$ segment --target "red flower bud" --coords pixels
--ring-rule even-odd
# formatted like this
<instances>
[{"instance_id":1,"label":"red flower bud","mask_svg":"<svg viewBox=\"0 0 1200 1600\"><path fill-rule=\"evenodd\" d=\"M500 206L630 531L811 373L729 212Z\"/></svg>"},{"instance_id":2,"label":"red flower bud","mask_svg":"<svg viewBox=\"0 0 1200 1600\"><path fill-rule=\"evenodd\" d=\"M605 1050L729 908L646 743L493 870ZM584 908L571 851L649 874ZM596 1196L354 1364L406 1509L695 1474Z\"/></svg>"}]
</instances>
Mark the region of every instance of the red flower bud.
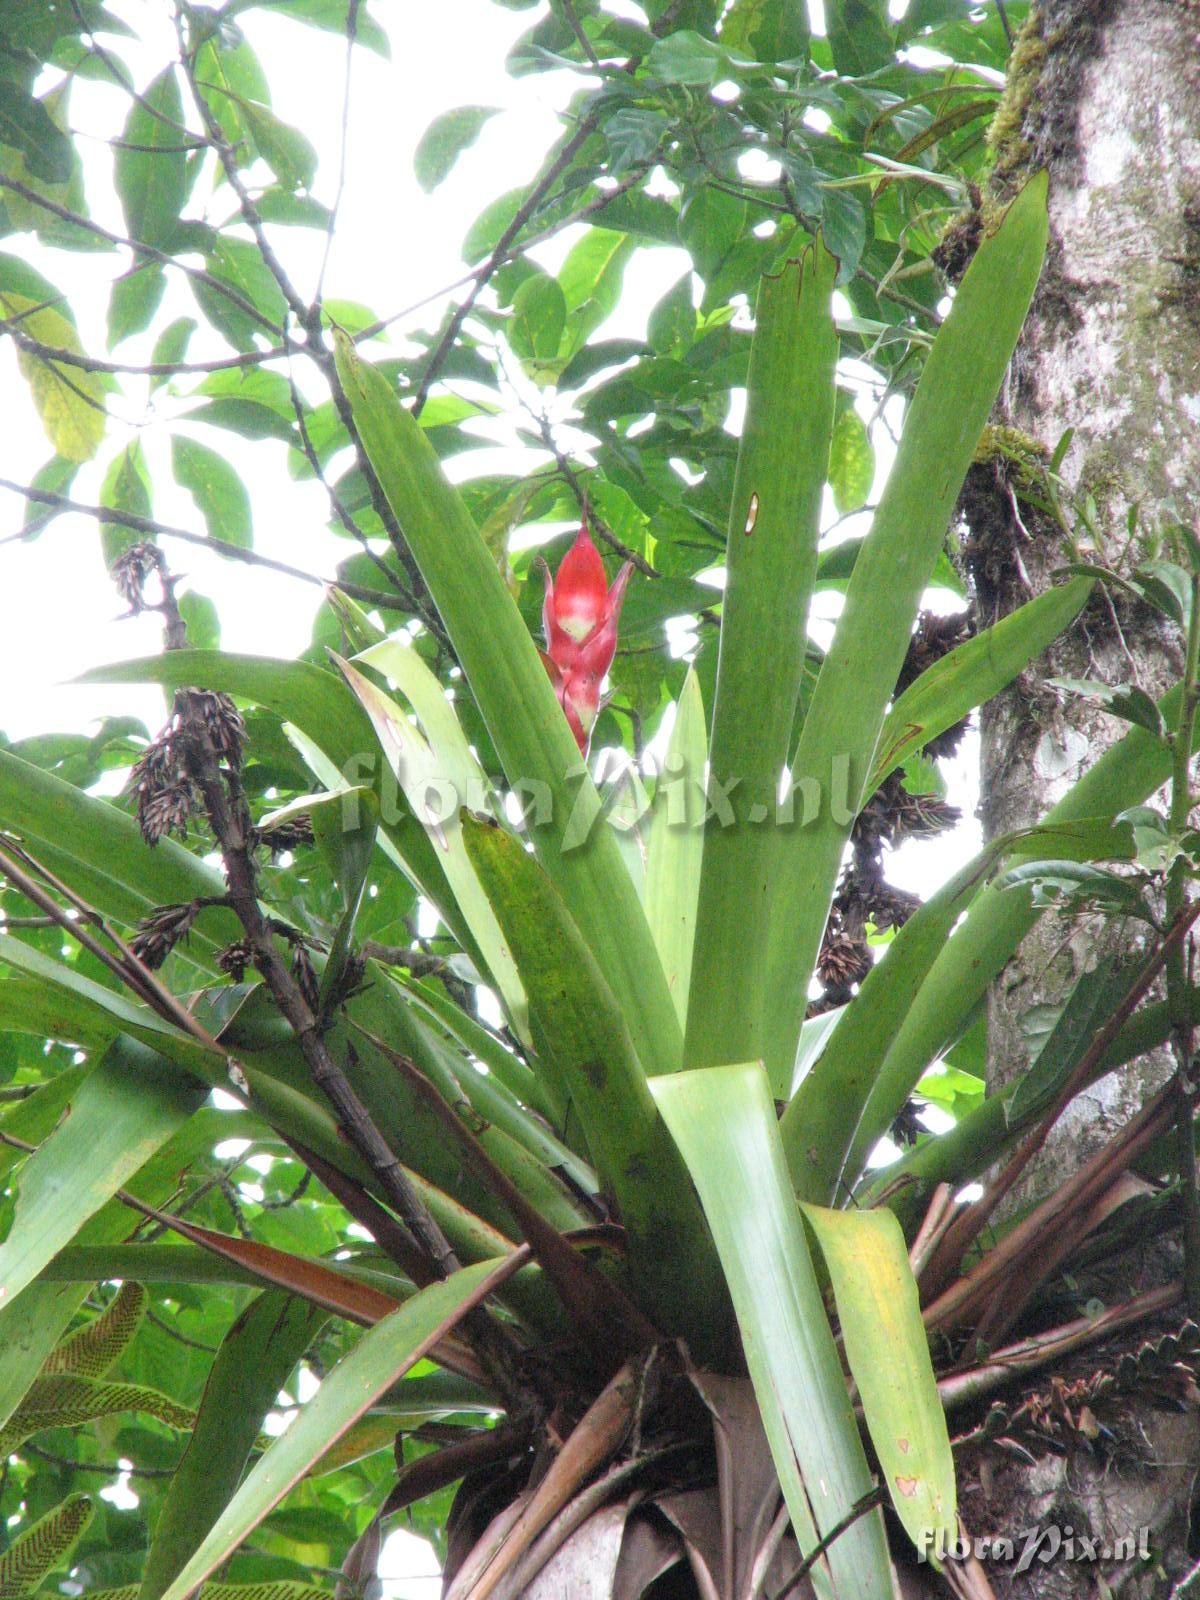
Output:
<instances>
[{"instance_id":1,"label":"red flower bud","mask_svg":"<svg viewBox=\"0 0 1200 1600\"><path fill-rule=\"evenodd\" d=\"M542 656L581 752L586 753L588 739L599 708L600 686L612 663L617 641L617 623L633 563L626 562L609 588L602 561L584 522L576 539L553 578L546 565L543 621L548 653Z\"/></svg>"}]
</instances>

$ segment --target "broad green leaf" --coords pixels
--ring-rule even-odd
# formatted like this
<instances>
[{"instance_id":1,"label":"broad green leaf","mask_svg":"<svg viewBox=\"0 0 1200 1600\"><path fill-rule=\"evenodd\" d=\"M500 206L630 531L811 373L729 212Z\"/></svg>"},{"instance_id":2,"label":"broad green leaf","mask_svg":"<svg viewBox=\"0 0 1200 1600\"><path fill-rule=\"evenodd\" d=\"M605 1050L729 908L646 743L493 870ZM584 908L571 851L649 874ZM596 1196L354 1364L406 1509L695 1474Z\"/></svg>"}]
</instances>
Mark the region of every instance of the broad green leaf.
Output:
<instances>
[{"instance_id":1,"label":"broad green leaf","mask_svg":"<svg viewBox=\"0 0 1200 1600\"><path fill-rule=\"evenodd\" d=\"M747 225L747 206L744 200L706 185L688 199L679 215L678 226L679 240L691 255L698 273L708 283L714 278L718 269L738 241L744 237Z\"/></svg>"},{"instance_id":2,"label":"broad green leaf","mask_svg":"<svg viewBox=\"0 0 1200 1600\"><path fill-rule=\"evenodd\" d=\"M513 1270L512 1260L490 1261L457 1271L451 1278L426 1288L369 1331L323 1380L319 1390L250 1472L217 1521L163 1595L162 1600L185 1600L243 1541L311 1467L381 1395L431 1349L445 1331L496 1289Z\"/></svg>"},{"instance_id":3,"label":"broad green leaf","mask_svg":"<svg viewBox=\"0 0 1200 1600\"><path fill-rule=\"evenodd\" d=\"M647 1090L646 1076L634 1053L628 1023L549 878L512 833L469 817L463 822L466 846L526 983L532 1029L541 1059L556 1070L556 1099L569 1102L583 1129L594 1165L615 1196L629 1238L631 1268L665 1327L679 1329L683 1317L693 1349L705 1335L696 1325L698 1312L714 1333L712 1301L702 1285L715 1285L715 1264L706 1232L677 1155Z\"/></svg>"},{"instance_id":4,"label":"broad green leaf","mask_svg":"<svg viewBox=\"0 0 1200 1600\"><path fill-rule=\"evenodd\" d=\"M481 106L462 106L442 113L432 121L419 141L413 155L413 168L419 184L427 193L433 191L448 176L459 156L476 141L487 122L498 113L498 108Z\"/></svg>"},{"instance_id":5,"label":"broad green leaf","mask_svg":"<svg viewBox=\"0 0 1200 1600\"><path fill-rule=\"evenodd\" d=\"M1045 174L1031 180L1012 203L998 229L981 243L936 338L907 414L899 448L868 536L855 563L837 630L823 663L792 768L793 790L803 796L815 784L820 806L816 818L782 833L774 882L774 903L794 914L763 917L771 926L764 990L773 997L764 1053L776 1092L787 1093L812 970L849 831L866 791L879 736L925 586L939 554L954 504L1014 348L1041 270L1047 234Z\"/></svg>"},{"instance_id":6,"label":"broad green leaf","mask_svg":"<svg viewBox=\"0 0 1200 1600\"><path fill-rule=\"evenodd\" d=\"M648 845L644 894L645 911L682 1026L686 1022L704 836L703 827L707 732L698 679L693 668L686 678L677 704L676 717L658 783Z\"/></svg>"},{"instance_id":7,"label":"broad green leaf","mask_svg":"<svg viewBox=\"0 0 1200 1600\"><path fill-rule=\"evenodd\" d=\"M839 1211L805 1204L803 1213L819 1244L832 1283L845 1352L893 1508L917 1550L921 1554L953 1542L957 1535L955 1467L904 1236L896 1219L888 1210Z\"/></svg>"},{"instance_id":8,"label":"broad green leaf","mask_svg":"<svg viewBox=\"0 0 1200 1600\"><path fill-rule=\"evenodd\" d=\"M29 385L31 396L47 436L59 456L73 462L86 462L96 455L106 429L105 395L107 386L98 374L19 348L18 367ZM47 298L33 298L8 287L14 276L7 269L10 257L0 257L0 313L16 322L28 336L46 346L80 356L85 353L72 321L54 304L60 298L54 290Z\"/></svg>"},{"instance_id":9,"label":"broad green leaf","mask_svg":"<svg viewBox=\"0 0 1200 1600\"><path fill-rule=\"evenodd\" d=\"M872 1482L780 1144L769 1084L760 1064L750 1063L692 1071L653 1080L650 1087L700 1194L732 1296L747 1363L796 1537L805 1555L871 1490ZM891 1600L893 1589L882 1515L874 1510L849 1525L812 1571L820 1595Z\"/></svg>"},{"instance_id":10,"label":"broad green leaf","mask_svg":"<svg viewBox=\"0 0 1200 1600\"><path fill-rule=\"evenodd\" d=\"M253 542L250 497L239 475L222 455L186 435L175 433L171 439L172 468L176 481L188 491L204 519L209 537L249 549Z\"/></svg>"},{"instance_id":11,"label":"broad green leaf","mask_svg":"<svg viewBox=\"0 0 1200 1600\"><path fill-rule=\"evenodd\" d=\"M181 94L174 65L164 69L144 91L143 102L132 104L114 160L114 179L129 237L158 248L169 248L188 194L187 147L189 137L185 129Z\"/></svg>"},{"instance_id":12,"label":"broad green leaf","mask_svg":"<svg viewBox=\"0 0 1200 1600\"><path fill-rule=\"evenodd\" d=\"M210 1371L191 1437L164 1499L145 1564L139 1600L156 1600L187 1563L234 1494L267 1413L274 1407L298 1360L316 1337L326 1319L327 1313L275 1289L259 1294L241 1314L225 1336Z\"/></svg>"},{"instance_id":13,"label":"broad green leaf","mask_svg":"<svg viewBox=\"0 0 1200 1600\"><path fill-rule=\"evenodd\" d=\"M697 314L693 303L692 286L693 277L690 268L655 306L649 316L647 333L649 345L659 355L671 354L677 347L690 347L695 337L697 328Z\"/></svg>"},{"instance_id":14,"label":"broad green leaf","mask_svg":"<svg viewBox=\"0 0 1200 1600\"><path fill-rule=\"evenodd\" d=\"M781 836L776 817L781 774L786 767L807 645L806 620L814 580L821 502L827 470L838 344L830 307L836 263L820 242L761 282L749 376L747 406L729 515L726 582L710 746L711 787L717 799L706 822L687 1027L686 1060L696 1067L759 1056L776 995L767 982L767 954L772 933L772 895Z\"/></svg>"},{"instance_id":15,"label":"broad green leaf","mask_svg":"<svg viewBox=\"0 0 1200 1600\"><path fill-rule=\"evenodd\" d=\"M214 601L190 589L179 601L180 614L185 624L188 646L197 649L216 650L220 643L220 620Z\"/></svg>"},{"instance_id":16,"label":"broad green leaf","mask_svg":"<svg viewBox=\"0 0 1200 1600\"><path fill-rule=\"evenodd\" d=\"M761 61L789 60L806 56L809 48L809 26L807 8L793 4L791 0L734 0L723 16L720 35L722 45L739 55Z\"/></svg>"},{"instance_id":17,"label":"broad green leaf","mask_svg":"<svg viewBox=\"0 0 1200 1600\"><path fill-rule=\"evenodd\" d=\"M163 1059L129 1039L116 1042L79 1088L70 1105L68 1116L26 1161L19 1175L17 1204L12 1226L0 1249L0 1296L7 1307L37 1276L45 1265L191 1115L208 1091L167 1066Z\"/></svg>"},{"instance_id":18,"label":"broad green leaf","mask_svg":"<svg viewBox=\"0 0 1200 1600\"><path fill-rule=\"evenodd\" d=\"M318 160L317 151L305 134L295 127L283 121L267 106L255 100L240 97L237 102L240 113L261 156L273 170L281 185L288 191L311 188L316 175Z\"/></svg>"},{"instance_id":19,"label":"broad green leaf","mask_svg":"<svg viewBox=\"0 0 1200 1600\"><path fill-rule=\"evenodd\" d=\"M709 86L728 74L729 62L727 52L711 40L692 30L682 29L667 34L652 46L643 64L645 71L667 83L694 86Z\"/></svg>"},{"instance_id":20,"label":"broad green leaf","mask_svg":"<svg viewBox=\"0 0 1200 1600\"><path fill-rule=\"evenodd\" d=\"M829 461L829 479L836 509L841 516L861 509L867 502L875 477L875 453L865 424L853 406L848 406L841 413L834 427L831 439Z\"/></svg>"},{"instance_id":21,"label":"broad green leaf","mask_svg":"<svg viewBox=\"0 0 1200 1600\"><path fill-rule=\"evenodd\" d=\"M25 93L11 77L6 77L5 93L0 101L0 143L21 154L31 176L56 185L65 184L71 176L75 157L71 141L59 126L41 99Z\"/></svg>"},{"instance_id":22,"label":"broad green leaf","mask_svg":"<svg viewBox=\"0 0 1200 1600\"><path fill-rule=\"evenodd\" d=\"M1006 1101L1006 1116L1010 1124L1027 1125L1036 1115L1050 1108L1088 1047L1133 985L1137 972L1108 954L1079 978L1052 1027L1032 1057L1029 1070L1018 1081Z\"/></svg>"},{"instance_id":23,"label":"broad green leaf","mask_svg":"<svg viewBox=\"0 0 1200 1600\"><path fill-rule=\"evenodd\" d=\"M146 518L153 515L150 478L140 440L135 438L110 463L102 483L99 498L102 506ZM105 566L110 569L123 554L146 536L132 528L112 523L100 525L100 541Z\"/></svg>"},{"instance_id":24,"label":"broad green leaf","mask_svg":"<svg viewBox=\"0 0 1200 1600\"><path fill-rule=\"evenodd\" d=\"M224 10L231 16L251 9L269 9L272 13L285 15L309 26L336 34L341 41L346 40L352 0L235 0ZM354 7L356 24L356 42L380 55L385 60L391 59L387 33L369 13L367 5Z\"/></svg>"},{"instance_id":25,"label":"broad green leaf","mask_svg":"<svg viewBox=\"0 0 1200 1600\"><path fill-rule=\"evenodd\" d=\"M1080 578L1041 594L954 649L932 665L897 698L884 721L869 786L875 788L909 756L1005 688L1068 627L1086 603L1092 588L1091 580Z\"/></svg>"},{"instance_id":26,"label":"broad green leaf","mask_svg":"<svg viewBox=\"0 0 1200 1600\"><path fill-rule=\"evenodd\" d=\"M131 270L113 281L109 299L107 326L107 343L110 350L126 338L143 331L150 325L166 291L166 275L161 262L138 262Z\"/></svg>"},{"instance_id":27,"label":"broad green leaf","mask_svg":"<svg viewBox=\"0 0 1200 1600\"><path fill-rule=\"evenodd\" d=\"M535 802L528 832L539 859L556 885L631 1026L637 1055L648 1073L676 1070L683 1047L677 1018L650 932L612 830L602 822L600 803L538 653L507 586L458 493L447 481L427 439L383 375L363 363L348 340L336 334L338 369L366 449L449 632L463 670L510 782Z\"/></svg>"},{"instance_id":28,"label":"broad green leaf","mask_svg":"<svg viewBox=\"0 0 1200 1600\"><path fill-rule=\"evenodd\" d=\"M1165 738L1166 728L1157 704L1146 692L1135 685L1109 685L1101 682L1071 678L1047 678L1046 684L1085 698L1096 700L1107 710L1126 721L1147 729L1160 738Z\"/></svg>"},{"instance_id":29,"label":"broad green leaf","mask_svg":"<svg viewBox=\"0 0 1200 1600\"><path fill-rule=\"evenodd\" d=\"M887 0L828 0L826 11L826 28L837 72L850 76L861 76L893 64L894 44L888 20Z\"/></svg>"},{"instance_id":30,"label":"broad green leaf","mask_svg":"<svg viewBox=\"0 0 1200 1600\"><path fill-rule=\"evenodd\" d=\"M513 302L513 316L508 328L508 338L514 352L527 362L550 362L557 354L566 322L567 308L562 289L555 279L544 273L538 273L521 283Z\"/></svg>"},{"instance_id":31,"label":"broad green leaf","mask_svg":"<svg viewBox=\"0 0 1200 1600\"><path fill-rule=\"evenodd\" d=\"M151 359L153 365L172 365L182 362L186 357L191 337L198 325L193 317L178 317L166 326L157 337ZM163 375L155 375L149 380L152 391L169 380Z\"/></svg>"}]
</instances>

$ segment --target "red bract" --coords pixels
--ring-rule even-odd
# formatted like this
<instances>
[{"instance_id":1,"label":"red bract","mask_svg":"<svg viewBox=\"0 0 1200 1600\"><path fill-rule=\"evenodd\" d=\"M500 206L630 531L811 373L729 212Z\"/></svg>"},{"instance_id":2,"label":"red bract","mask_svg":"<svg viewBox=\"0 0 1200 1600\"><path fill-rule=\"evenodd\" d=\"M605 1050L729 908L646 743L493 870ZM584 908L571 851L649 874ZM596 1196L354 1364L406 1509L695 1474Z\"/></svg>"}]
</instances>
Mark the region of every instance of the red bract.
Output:
<instances>
[{"instance_id":1,"label":"red bract","mask_svg":"<svg viewBox=\"0 0 1200 1600\"><path fill-rule=\"evenodd\" d=\"M600 686L612 663L617 641L617 623L633 563L626 562L609 588L602 561L584 522L576 539L553 578L545 564L545 594L543 621L548 653L542 655L555 690L582 753L586 753L589 736L599 708Z\"/></svg>"}]
</instances>

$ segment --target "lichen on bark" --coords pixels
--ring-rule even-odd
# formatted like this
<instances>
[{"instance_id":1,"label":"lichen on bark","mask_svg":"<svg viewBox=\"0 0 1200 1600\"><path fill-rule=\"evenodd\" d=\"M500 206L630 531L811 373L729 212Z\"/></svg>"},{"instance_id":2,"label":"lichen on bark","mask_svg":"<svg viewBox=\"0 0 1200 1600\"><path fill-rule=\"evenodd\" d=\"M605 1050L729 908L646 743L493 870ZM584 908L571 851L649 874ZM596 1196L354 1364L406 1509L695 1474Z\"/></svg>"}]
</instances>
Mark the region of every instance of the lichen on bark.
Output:
<instances>
[{"instance_id":1,"label":"lichen on bark","mask_svg":"<svg viewBox=\"0 0 1200 1600\"><path fill-rule=\"evenodd\" d=\"M994 180L976 227L1037 167L1050 170L1050 240L1046 267L995 420L1050 453L1074 430L1060 471L1070 491L1089 505L1091 556L1125 571L1142 559L1158 525L1200 512L1200 10L1181 0L1039 0L1019 44L1014 75L993 132ZM981 715L982 816L988 836L1035 822L1126 728L1093 702L1065 694L1046 683L1053 676L1136 683L1156 697L1178 678L1182 659L1172 627L1148 608L1097 598L1062 641ZM1066 558L1061 531L1041 510L1028 478L1035 453L990 449L973 466L963 498L964 549L984 624L1049 586ZM1158 1542L1168 1571L1180 1559L1187 1525L1187 1484L1168 1480L1167 1461L1198 1457L1197 1420L1189 1416L1182 1437L1159 1438L1158 1412L1141 1419L1152 1468L1107 1484L1093 1462L1069 1461L1011 1485L1025 1514L1053 1518L1085 1487L1091 1526L1139 1515L1161 1490L1165 1500ZM993 1091L1026 1069L1031 1049L1021 1022L1035 1006L1061 1003L1099 949L1093 925L1046 917L993 988L989 1010L989 1080ZM1058 1124L1034 1182L1043 1190L1054 1185L1130 1116L1167 1068L1151 1059L1097 1084ZM1037 1596L1093 1594L1091 1575L1049 1567L1026 1576L1011 1592ZM1141 1597L1165 1592L1163 1570L1130 1573L1119 1593Z\"/></svg>"}]
</instances>

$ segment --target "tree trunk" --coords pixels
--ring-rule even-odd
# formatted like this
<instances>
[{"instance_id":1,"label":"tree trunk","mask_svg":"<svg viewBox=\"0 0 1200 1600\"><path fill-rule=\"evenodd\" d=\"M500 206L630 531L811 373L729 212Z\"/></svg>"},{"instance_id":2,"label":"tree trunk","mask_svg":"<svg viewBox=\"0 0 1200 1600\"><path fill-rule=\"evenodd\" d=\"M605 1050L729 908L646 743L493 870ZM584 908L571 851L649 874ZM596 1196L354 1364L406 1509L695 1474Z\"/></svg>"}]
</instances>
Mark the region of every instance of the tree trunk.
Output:
<instances>
[{"instance_id":1,"label":"tree trunk","mask_svg":"<svg viewBox=\"0 0 1200 1600\"><path fill-rule=\"evenodd\" d=\"M1060 534L1021 497L1039 446L1050 454L1069 428L1075 432L1061 470L1073 487L1094 500L1096 558L1127 571L1150 553L1144 541L1162 521L1196 517L1200 484L1200 9L1194 0L1044 0L1033 12L1014 53L1009 85L993 129L996 199L1004 199L1033 168L1049 167L1051 239L1047 266L1003 396L1003 423L966 491L967 549L983 623L1046 588L1065 558ZM1126 727L1095 705L1047 686L1048 675L1137 683L1156 696L1181 674L1180 642L1157 612L1099 596L1045 661L987 709L982 720L982 815L988 835L1033 823ZM1160 1562L1131 1564L1115 1592L1139 1597L1169 1593L1166 1575L1184 1569L1190 1485L1200 1453L1194 1417L1168 1417L1148 1406L1138 1413L1139 1460L1116 1468L1102 1449L1000 1472L993 1496L964 1506L972 1531L1013 1533L1030 1523L1055 1521L1118 1537L1149 1520ZM1060 1003L1097 953L1094 928L1047 915L995 986L990 1005L990 1088L1002 1086L1029 1066L1029 1048L1022 1020L1034 1006ZM1059 1124L1025 1198L1054 1184L1128 1119L1167 1068L1161 1057L1112 1076L1079 1099ZM1060 1560L1010 1580L993 1571L997 1593L1054 1596L1097 1595L1097 1566ZM1139 512L1139 532L1130 539L1130 508Z\"/></svg>"}]
</instances>

